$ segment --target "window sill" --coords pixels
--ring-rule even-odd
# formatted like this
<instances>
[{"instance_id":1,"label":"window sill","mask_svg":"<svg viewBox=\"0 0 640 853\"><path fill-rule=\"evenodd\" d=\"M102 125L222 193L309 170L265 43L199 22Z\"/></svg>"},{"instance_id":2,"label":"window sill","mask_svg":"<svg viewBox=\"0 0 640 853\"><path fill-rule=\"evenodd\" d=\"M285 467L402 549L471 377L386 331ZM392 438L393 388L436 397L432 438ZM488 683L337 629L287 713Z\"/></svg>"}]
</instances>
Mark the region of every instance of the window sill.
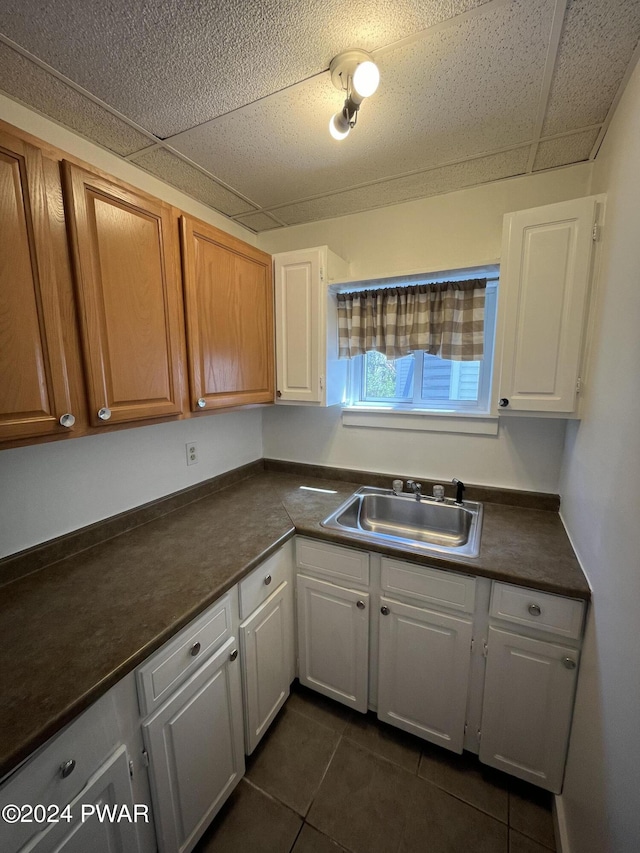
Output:
<instances>
[{"instance_id":1,"label":"window sill","mask_svg":"<svg viewBox=\"0 0 640 853\"><path fill-rule=\"evenodd\" d=\"M412 430L485 435L498 435L498 417L487 414L440 412L432 410L425 411L388 409L357 406L359 407L342 407L342 422L345 426Z\"/></svg>"}]
</instances>

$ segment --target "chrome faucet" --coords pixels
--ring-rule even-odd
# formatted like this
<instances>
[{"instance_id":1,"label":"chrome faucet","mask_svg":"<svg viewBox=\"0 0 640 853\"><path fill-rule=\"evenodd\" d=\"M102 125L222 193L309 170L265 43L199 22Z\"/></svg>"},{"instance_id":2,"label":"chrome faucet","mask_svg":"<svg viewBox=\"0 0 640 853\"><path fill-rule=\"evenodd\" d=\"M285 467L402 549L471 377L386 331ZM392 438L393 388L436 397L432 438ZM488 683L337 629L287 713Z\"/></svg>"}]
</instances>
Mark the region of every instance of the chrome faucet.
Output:
<instances>
[{"instance_id":1,"label":"chrome faucet","mask_svg":"<svg viewBox=\"0 0 640 853\"><path fill-rule=\"evenodd\" d=\"M416 482L412 480L407 480L407 488L414 493L416 500L420 501L422 497L421 488L421 483Z\"/></svg>"}]
</instances>

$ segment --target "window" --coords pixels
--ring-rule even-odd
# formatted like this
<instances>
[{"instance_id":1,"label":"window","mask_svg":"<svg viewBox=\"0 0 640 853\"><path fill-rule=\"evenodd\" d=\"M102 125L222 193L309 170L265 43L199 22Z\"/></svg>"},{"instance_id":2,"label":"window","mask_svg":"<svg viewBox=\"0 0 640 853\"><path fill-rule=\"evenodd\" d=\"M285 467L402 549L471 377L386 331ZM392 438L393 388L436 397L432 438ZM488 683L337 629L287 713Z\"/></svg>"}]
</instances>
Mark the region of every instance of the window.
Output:
<instances>
[{"instance_id":1,"label":"window","mask_svg":"<svg viewBox=\"0 0 640 853\"><path fill-rule=\"evenodd\" d=\"M383 353L372 352L351 359L348 406L403 411L430 411L465 414L489 412L490 387L493 359L493 345L496 315L497 293L495 285L487 286L485 302L485 333L484 346L485 358L481 361L462 362L445 360L420 352L395 359L387 359Z\"/></svg>"}]
</instances>

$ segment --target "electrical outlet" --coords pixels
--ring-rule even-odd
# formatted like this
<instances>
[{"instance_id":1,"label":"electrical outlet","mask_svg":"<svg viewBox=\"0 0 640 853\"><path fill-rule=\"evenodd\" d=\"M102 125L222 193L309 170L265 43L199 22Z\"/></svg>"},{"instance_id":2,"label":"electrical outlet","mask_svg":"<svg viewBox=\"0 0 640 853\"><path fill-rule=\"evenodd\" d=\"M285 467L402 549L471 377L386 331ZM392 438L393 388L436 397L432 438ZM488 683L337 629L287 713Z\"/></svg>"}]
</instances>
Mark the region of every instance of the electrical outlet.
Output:
<instances>
[{"instance_id":1,"label":"electrical outlet","mask_svg":"<svg viewBox=\"0 0 640 853\"><path fill-rule=\"evenodd\" d=\"M187 466L197 464L198 461L197 446L196 442L190 442L186 444L186 448Z\"/></svg>"}]
</instances>

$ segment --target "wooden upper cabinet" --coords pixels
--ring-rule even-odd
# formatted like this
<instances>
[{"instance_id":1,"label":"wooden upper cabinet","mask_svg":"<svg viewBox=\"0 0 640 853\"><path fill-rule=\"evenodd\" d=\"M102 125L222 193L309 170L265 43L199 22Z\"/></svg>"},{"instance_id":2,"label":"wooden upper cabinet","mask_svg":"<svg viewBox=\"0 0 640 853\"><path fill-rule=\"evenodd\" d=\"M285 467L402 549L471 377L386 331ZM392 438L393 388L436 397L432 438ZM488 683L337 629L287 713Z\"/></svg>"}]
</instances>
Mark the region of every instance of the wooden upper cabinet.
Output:
<instances>
[{"instance_id":1,"label":"wooden upper cabinet","mask_svg":"<svg viewBox=\"0 0 640 853\"><path fill-rule=\"evenodd\" d=\"M205 223L182 216L183 277L185 296L191 401L193 412L211 408L273 402L274 392L273 298L271 256Z\"/></svg>"},{"instance_id":2,"label":"wooden upper cabinet","mask_svg":"<svg viewBox=\"0 0 640 853\"><path fill-rule=\"evenodd\" d=\"M180 414L182 410L182 381L183 359L181 293L175 220L169 205L105 179L65 161L64 182L88 390L91 424L128 422Z\"/></svg>"},{"instance_id":3,"label":"wooden upper cabinet","mask_svg":"<svg viewBox=\"0 0 640 853\"><path fill-rule=\"evenodd\" d=\"M72 419L63 415L71 415L69 386L64 342L50 237L42 156L38 149L7 133L0 132L0 304L0 441L53 435L71 431Z\"/></svg>"}]
</instances>

